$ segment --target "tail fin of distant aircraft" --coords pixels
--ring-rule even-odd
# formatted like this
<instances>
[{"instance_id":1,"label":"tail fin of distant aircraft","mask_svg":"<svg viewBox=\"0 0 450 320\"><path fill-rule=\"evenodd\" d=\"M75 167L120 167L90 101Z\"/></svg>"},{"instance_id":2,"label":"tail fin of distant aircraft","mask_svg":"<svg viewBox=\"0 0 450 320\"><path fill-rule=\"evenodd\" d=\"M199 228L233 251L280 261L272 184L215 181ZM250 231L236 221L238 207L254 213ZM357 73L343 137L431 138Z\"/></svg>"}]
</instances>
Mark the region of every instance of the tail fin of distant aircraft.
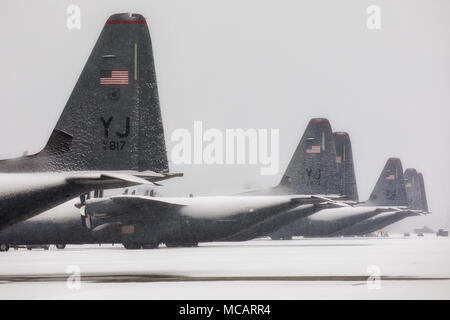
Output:
<instances>
[{"instance_id":1,"label":"tail fin of distant aircraft","mask_svg":"<svg viewBox=\"0 0 450 320\"><path fill-rule=\"evenodd\" d=\"M347 199L357 202L359 201L354 166L351 143L348 133L344 132L334 132L333 135L334 140L336 149L336 161L338 169L339 175L339 181L341 189L341 194L346 196Z\"/></svg>"},{"instance_id":2,"label":"tail fin of distant aircraft","mask_svg":"<svg viewBox=\"0 0 450 320\"><path fill-rule=\"evenodd\" d=\"M421 190L417 171L413 168L407 168L404 173L406 193L408 206L411 209L418 210L422 210Z\"/></svg>"},{"instance_id":3,"label":"tail fin of distant aircraft","mask_svg":"<svg viewBox=\"0 0 450 320\"><path fill-rule=\"evenodd\" d=\"M424 179L422 173L419 172L418 175L420 188L421 200L421 210L425 212L429 212L429 211L426 194L424 182Z\"/></svg>"},{"instance_id":4,"label":"tail fin of distant aircraft","mask_svg":"<svg viewBox=\"0 0 450 320\"><path fill-rule=\"evenodd\" d=\"M405 185L402 166L400 159L396 158L389 158L386 163L382 172L366 204L380 206L407 206L407 201Z\"/></svg>"},{"instance_id":5,"label":"tail fin of distant aircraft","mask_svg":"<svg viewBox=\"0 0 450 320\"><path fill-rule=\"evenodd\" d=\"M336 151L330 123L327 119L319 118L315 118L310 121L304 133L279 184L276 189L284 193L299 194L339 194L340 190L338 179L336 159Z\"/></svg>"},{"instance_id":6,"label":"tail fin of distant aircraft","mask_svg":"<svg viewBox=\"0 0 450 320\"><path fill-rule=\"evenodd\" d=\"M67 103L44 149L37 154L12 160L5 160L0 163L0 171L16 172L35 171L133 170L142 171L168 172L168 164L160 108L151 40L145 18L138 14L115 14L108 19L98 39Z\"/></svg>"},{"instance_id":7,"label":"tail fin of distant aircraft","mask_svg":"<svg viewBox=\"0 0 450 320\"><path fill-rule=\"evenodd\" d=\"M405 178L405 183L408 205L409 209L420 210L424 212L429 212L428 207L425 189L423 175L412 168L406 169L404 174Z\"/></svg>"}]
</instances>

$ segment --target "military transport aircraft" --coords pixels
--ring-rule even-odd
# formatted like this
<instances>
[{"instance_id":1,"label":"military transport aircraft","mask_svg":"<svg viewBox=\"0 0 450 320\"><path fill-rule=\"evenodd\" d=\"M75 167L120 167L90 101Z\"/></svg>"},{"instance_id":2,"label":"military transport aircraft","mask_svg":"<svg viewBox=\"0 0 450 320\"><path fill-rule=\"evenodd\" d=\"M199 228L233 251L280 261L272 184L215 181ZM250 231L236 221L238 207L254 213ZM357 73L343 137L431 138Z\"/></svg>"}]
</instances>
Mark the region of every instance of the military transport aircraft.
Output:
<instances>
[{"instance_id":1,"label":"military transport aircraft","mask_svg":"<svg viewBox=\"0 0 450 320\"><path fill-rule=\"evenodd\" d=\"M427 205L422 201L426 198L424 186L422 189L423 181L423 177L417 173L416 169L406 169L404 175L407 200L408 205L406 210L397 209L397 210L385 212L339 231L336 235L343 236L352 236L365 235L382 229L394 223L409 217L420 216L420 215L429 213Z\"/></svg>"},{"instance_id":2,"label":"military transport aircraft","mask_svg":"<svg viewBox=\"0 0 450 320\"><path fill-rule=\"evenodd\" d=\"M168 171L163 128L161 119L152 50L146 21L141 15L117 14L109 18L44 149L37 154L0 161L0 228L4 228L12 224L31 217L91 190L114 188L159 181L173 176Z\"/></svg>"},{"instance_id":3,"label":"military transport aircraft","mask_svg":"<svg viewBox=\"0 0 450 320\"><path fill-rule=\"evenodd\" d=\"M390 158L387 163L369 201L355 208L348 207L328 209L318 206L313 207L301 206L285 210L284 208L277 214L269 215L259 221L254 220L248 225L234 218L231 213L223 215L219 219L213 214L201 214L204 201L215 199L211 197L185 200L174 198L152 198L129 196L115 196L108 199L94 199L87 202L83 214L90 223L95 219L97 225L120 221L124 224L129 225L134 234L135 240L150 234L156 239L167 244L195 243L199 241L247 240L263 235L280 226L288 228L301 226L302 230L292 229L293 234L322 235L332 234L344 228L387 211L402 210L406 207L406 198L400 159ZM248 192L235 197L241 199L242 195L263 199L272 195L294 194L333 194L340 193L343 186L350 188L351 183L340 183L337 167L337 158L329 122L325 119L312 119L279 185L267 190ZM153 213L150 203L161 209L158 214ZM339 154L344 159L351 159L350 154ZM309 212L301 218L298 218L298 212ZM144 230L137 234L134 228L138 226ZM351 145L341 149L351 153ZM346 165L347 169L353 171L353 165ZM353 200L357 199L356 192L352 191ZM354 172L349 175L354 182ZM174 210L173 204L180 206ZM185 240L191 238L191 242Z\"/></svg>"},{"instance_id":4,"label":"military transport aircraft","mask_svg":"<svg viewBox=\"0 0 450 320\"><path fill-rule=\"evenodd\" d=\"M207 241L242 240L251 239L275 230L288 223L315 213L325 208L332 208L349 205L335 201L343 198L337 194L338 188L334 145L330 123L325 119L312 119L309 124L278 186L263 190L258 190L235 195L183 198L138 196L134 195L120 195L107 198L86 200L82 208L82 213L86 225L96 230L120 225L124 244L130 248L151 244L155 247L160 243L164 243L168 246L188 246ZM318 187L321 183L325 187ZM321 193L314 193L320 189Z\"/></svg>"}]
</instances>

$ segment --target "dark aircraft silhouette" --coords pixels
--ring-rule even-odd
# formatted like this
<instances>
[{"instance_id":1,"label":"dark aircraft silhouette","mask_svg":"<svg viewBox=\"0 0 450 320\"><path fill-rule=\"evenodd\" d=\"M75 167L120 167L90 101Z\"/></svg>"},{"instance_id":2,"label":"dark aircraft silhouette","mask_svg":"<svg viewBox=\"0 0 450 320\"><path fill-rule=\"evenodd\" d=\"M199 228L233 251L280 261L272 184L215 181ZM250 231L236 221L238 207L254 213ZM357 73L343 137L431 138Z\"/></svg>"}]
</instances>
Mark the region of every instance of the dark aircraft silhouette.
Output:
<instances>
[{"instance_id":1,"label":"dark aircraft silhouette","mask_svg":"<svg viewBox=\"0 0 450 320\"><path fill-rule=\"evenodd\" d=\"M0 161L0 229L38 214L91 190L124 187L143 183L156 182L174 176L168 173L168 168L158 96L151 44L145 20L141 15L117 14L109 18L44 149L36 154Z\"/></svg>"}]
</instances>

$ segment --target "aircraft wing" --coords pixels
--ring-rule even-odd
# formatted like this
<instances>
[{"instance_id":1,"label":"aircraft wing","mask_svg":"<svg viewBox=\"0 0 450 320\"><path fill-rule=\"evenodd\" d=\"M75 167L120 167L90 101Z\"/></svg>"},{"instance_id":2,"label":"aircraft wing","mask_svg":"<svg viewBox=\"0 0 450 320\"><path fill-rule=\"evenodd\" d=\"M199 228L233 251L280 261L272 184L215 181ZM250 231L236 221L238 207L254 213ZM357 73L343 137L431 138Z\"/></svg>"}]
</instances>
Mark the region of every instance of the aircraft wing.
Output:
<instances>
[{"instance_id":1,"label":"aircraft wing","mask_svg":"<svg viewBox=\"0 0 450 320\"><path fill-rule=\"evenodd\" d=\"M67 182L82 185L88 187L93 187L100 188L103 186L111 188L111 186L118 185L118 187L129 186L141 184L147 184L160 185L156 182L163 180L181 176L183 175L179 173L170 174L172 173L162 174L149 171L142 172L124 171L126 172L103 171L91 173L87 172L68 174L69 175L65 178Z\"/></svg>"},{"instance_id":2,"label":"aircraft wing","mask_svg":"<svg viewBox=\"0 0 450 320\"><path fill-rule=\"evenodd\" d=\"M189 204L182 200L178 198L164 197L150 197L146 196L126 195L118 195L116 196L111 196L110 198L114 204L115 203L122 205L132 205L147 206L151 207L156 206L161 206L174 207L172 208L186 206Z\"/></svg>"},{"instance_id":3,"label":"aircraft wing","mask_svg":"<svg viewBox=\"0 0 450 320\"><path fill-rule=\"evenodd\" d=\"M412 216L419 216L427 214L427 213L420 210L410 209L406 209L408 210L400 210L399 213L407 214L407 215L411 217Z\"/></svg>"},{"instance_id":4,"label":"aircraft wing","mask_svg":"<svg viewBox=\"0 0 450 320\"><path fill-rule=\"evenodd\" d=\"M134 195L118 195L105 198L100 198L87 200L85 204L79 206L82 210L82 215L86 215L102 217L112 217L130 214L135 215L145 214L146 217L167 217L171 214L179 214L179 209L186 207L192 217L213 218L217 217L211 213L215 210L219 210L218 217L229 216L241 213L256 212L270 208L279 208L283 207L284 211L288 207L311 204L316 205L326 204L330 206L335 206L336 202L327 198L319 196L303 195L263 197L259 198L246 196L240 197L227 196L219 197L174 198L172 197L154 197Z\"/></svg>"},{"instance_id":5,"label":"aircraft wing","mask_svg":"<svg viewBox=\"0 0 450 320\"><path fill-rule=\"evenodd\" d=\"M349 207L350 205L344 202L338 201L336 200L342 199L342 196L336 196L330 195L332 196L318 195L300 195L298 196L292 196L292 197L291 201L296 202L300 204L333 204L337 207Z\"/></svg>"}]
</instances>

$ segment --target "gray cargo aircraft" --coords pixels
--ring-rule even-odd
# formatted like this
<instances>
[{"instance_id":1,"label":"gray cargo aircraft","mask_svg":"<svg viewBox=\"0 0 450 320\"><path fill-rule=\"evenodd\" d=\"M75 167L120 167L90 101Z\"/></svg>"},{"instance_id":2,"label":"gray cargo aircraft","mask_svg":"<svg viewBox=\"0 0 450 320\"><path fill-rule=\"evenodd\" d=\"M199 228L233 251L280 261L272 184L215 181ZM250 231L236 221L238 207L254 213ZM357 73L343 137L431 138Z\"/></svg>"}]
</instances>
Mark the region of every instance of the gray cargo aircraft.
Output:
<instances>
[{"instance_id":1,"label":"gray cargo aircraft","mask_svg":"<svg viewBox=\"0 0 450 320\"><path fill-rule=\"evenodd\" d=\"M327 236L351 236L368 234L381 229L391 224L406 218L420 215L423 210L416 202L420 202L423 197L418 191L419 185L411 188L412 184L408 182L409 176L409 172L415 169L407 169L404 174L405 182L405 189L407 201L404 208L403 206L393 208L394 210L383 212L367 219L350 225L334 233ZM337 162L346 169L340 172L341 183L343 187L343 193L347 195L349 200L358 201L353 161L351 150L350 140L348 134L344 132L334 133L337 152ZM396 196L400 196L400 204L405 203L401 200L403 192L399 194L395 193ZM372 203L377 203L376 198ZM384 202L378 202L381 206ZM310 218L313 219L318 218L315 216ZM419 178L414 181L419 182ZM416 193L412 193L413 189ZM423 176L422 183L423 185Z\"/></svg>"},{"instance_id":2,"label":"gray cargo aircraft","mask_svg":"<svg viewBox=\"0 0 450 320\"><path fill-rule=\"evenodd\" d=\"M406 169L404 175L406 196L407 200L407 208L397 208L391 211L381 213L375 216L341 230L333 235L340 236L357 236L369 234L382 229L394 223L409 217L419 216L428 212L428 208L424 209L422 200L425 196L424 194L425 190L421 188L419 177L415 169ZM423 176L422 178L422 184L423 182Z\"/></svg>"},{"instance_id":3,"label":"gray cargo aircraft","mask_svg":"<svg viewBox=\"0 0 450 320\"><path fill-rule=\"evenodd\" d=\"M309 216L324 208L347 206L330 199L341 199L336 193L338 189L334 144L330 125L326 119L312 119L309 124L278 186L263 190L258 190L235 195L185 198L153 197L126 195L114 196L103 199L90 199L85 202L81 212L87 226L94 230L101 228L114 228L121 225L122 241L128 249L143 246L156 246L160 243L164 243L168 246L184 246L195 245L199 242L231 240L235 241L250 239L270 232L301 217ZM315 190L321 190L321 194L315 194ZM321 183L326 187L318 187Z\"/></svg>"}]
</instances>

